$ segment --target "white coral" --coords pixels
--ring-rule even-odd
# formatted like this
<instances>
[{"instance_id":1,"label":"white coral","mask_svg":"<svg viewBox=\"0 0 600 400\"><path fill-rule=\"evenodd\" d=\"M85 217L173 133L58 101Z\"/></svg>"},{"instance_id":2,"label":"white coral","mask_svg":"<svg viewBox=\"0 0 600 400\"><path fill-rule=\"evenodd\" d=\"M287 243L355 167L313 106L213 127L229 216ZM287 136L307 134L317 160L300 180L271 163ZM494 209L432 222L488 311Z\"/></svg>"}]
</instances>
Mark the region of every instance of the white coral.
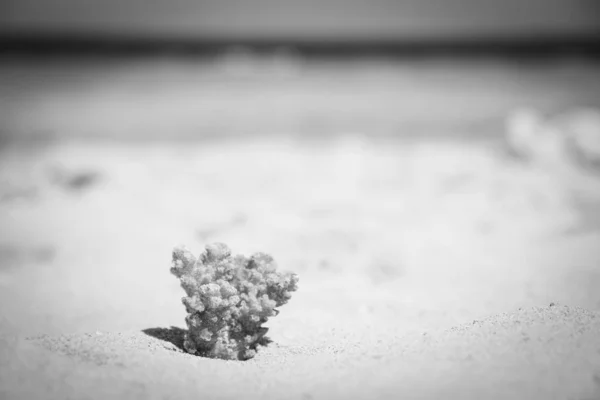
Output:
<instances>
[{"instance_id":1,"label":"white coral","mask_svg":"<svg viewBox=\"0 0 600 400\"><path fill-rule=\"evenodd\" d=\"M257 347L268 330L261 325L270 317L279 314L275 308L286 303L297 288L298 277L294 274L277 272L274 260L268 254L258 253L249 258L238 256L232 257L230 249L222 243L207 245L205 250L197 260L185 247L174 248L171 272L179 278L187 296L182 298L188 314L186 321L189 330L184 340L184 347L188 352L224 359L247 359L255 356Z\"/></svg>"}]
</instances>

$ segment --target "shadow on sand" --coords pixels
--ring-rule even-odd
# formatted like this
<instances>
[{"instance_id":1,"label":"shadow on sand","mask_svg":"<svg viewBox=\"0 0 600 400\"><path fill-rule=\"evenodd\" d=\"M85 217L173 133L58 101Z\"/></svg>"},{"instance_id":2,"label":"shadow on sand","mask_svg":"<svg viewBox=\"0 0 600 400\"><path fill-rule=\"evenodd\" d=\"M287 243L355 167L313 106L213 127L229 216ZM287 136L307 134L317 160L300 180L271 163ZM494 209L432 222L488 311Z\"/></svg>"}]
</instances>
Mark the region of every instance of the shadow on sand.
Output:
<instances>
[{"instance_id":1,"label":"shadow on sand","mask_svg":"<svg viewBox=\"0 0 600 400\"><path fill-rule=\"evenodd\" d=\"M169 328L148 328L141 331L151 337L171 343L181 350L185 352L183 344L184 340L184 336L188 330L172 326Z\"/></svg>"},{"instance_id":2,"label":"shadow on sand","mask_svg":"<svg viewBox=\"0 0 600 400\"><path fill-rule=\"evenodd\" d=\"M142 330L143 333L154 338L168 342L176 346L176 347L186 353L186 351L183 345L185 335L188 331L184 329L172 326L169 328L162 328L158 327L154 328L149 328ZM258 341L258 345L263 346L268 346L272 341L269 337L264 336ZM199 356L203 356L201 353Z\"/></svg>"}]
</instances>

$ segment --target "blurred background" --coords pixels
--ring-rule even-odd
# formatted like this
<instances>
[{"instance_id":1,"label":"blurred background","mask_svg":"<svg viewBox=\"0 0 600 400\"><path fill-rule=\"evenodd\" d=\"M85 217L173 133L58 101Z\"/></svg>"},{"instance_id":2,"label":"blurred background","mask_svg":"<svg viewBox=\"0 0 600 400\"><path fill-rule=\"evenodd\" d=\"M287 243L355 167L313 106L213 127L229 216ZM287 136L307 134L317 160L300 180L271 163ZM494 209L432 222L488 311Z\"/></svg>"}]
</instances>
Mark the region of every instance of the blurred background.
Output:
<instances>
[{"instance_id":1,"label":"blurred background","mask_svg":"<svg viewBox=\"0 0 600 400\"><path fill-rule=\"evenodd\" d=\"M100 40L135 39L207 41L266 41L283 43L292 41L332 42L416 42L423 46L423 42L534 41L539 42L550 39L558 42L591 41L599 32L600 7L595 0L532 0L525 3L514 0L503 1L487 0L376 0L372 1L348 0L315 0L299 1L255 0L251 1L229 0L216 1L198 0L150 1L128 0L121 1L69 0L3 0L1 21L3 34L41 38L51 36L71 39L75 36Z\"/></svg>"},{"instance_id":2,"label":"blurred background","mask_svg":"<svg viewBox=\"0 0 600 400\"><path fill-rule=\"evenodd\" d=\"M237 252L266 251L301 277L301 290L278 319L288 340L312 340L293 331L347 325L358 334L368 334L368 324L390 324L401 330L447 326L492 313L557 301L600 309L599 231L600 181L600 3L596 0L369 0L244 1L170 0L1 0L0 11L0 310L13 329L23 333L131 329L184 324L180 290L168 272L172 246L182 243L198 254L207 242L225 241Z\"/></svg>"},{"instance_id":3,"label":"blurred background","mask_svg":"<svg viewBox=\"0 0 600 400\"><path fill-rule=\"evenodd\" d=\"M555 112L569 105L594 106L597 99L596 60L600 37L600 7L595 0L476 1L472 0L279 1L271 0L239 1L191 1L4 0L0 3L1 99L2 138L89 136L129 138L220 136L250 132L254 135L287 131L322 134L356 129L368 133L415 134L421 125L442 124L444 132L459 124L461 132L474 128L479 136L490 129L489 119L501 119L511 110L524 105Z\"/></svg>"}]
</instances>

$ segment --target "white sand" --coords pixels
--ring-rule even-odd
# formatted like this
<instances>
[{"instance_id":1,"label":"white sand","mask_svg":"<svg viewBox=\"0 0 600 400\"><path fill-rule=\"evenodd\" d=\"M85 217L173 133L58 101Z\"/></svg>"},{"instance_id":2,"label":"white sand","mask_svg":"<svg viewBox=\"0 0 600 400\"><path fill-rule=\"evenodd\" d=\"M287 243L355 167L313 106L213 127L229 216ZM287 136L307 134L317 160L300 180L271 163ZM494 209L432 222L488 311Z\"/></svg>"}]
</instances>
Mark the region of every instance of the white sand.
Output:
<instances>
[{"instance_id":1,"label":"white sand","mask_svg":"<svg viewBox=\"0 0 600 400\"><path fill-rule=\"evenodd\" d=\"M191 398L200 395L211 398L353 398L482 398L592 398L600 392L600 315L589 310L600 310L600 281L598 235L594 228L578 232L581 215L572 201L574 189L569 182L531 166L517 164L494 147L441 144L378 143L356 136L307 147L290 140L222 145L218 144L186 145L61 144L42 149L12 148L3 158L3 179L33 186L32 194L4 199L1 208L3 250L12 260L2 263L0 301L3 318L2 386L7 398ZM168 272L171 246L182 241L198 252L205 241L226 240L235 251L269 250L284 268L296 271L301 277L300 289L269 325L273 343L250 362L227 362L188 356L171 343L143 334L142 329L184 326L180 287ZM98 177L79 190L63 186L76 171L94 171ZM548 308L550 301L566 305Z\"/></svg>"},{"instance_id":2,"label":"white sand","mask_svg":"<svg viewBox=\"0 0 600 400\"><path fill-rule=\"evenodd\" d=\"M403 336L384 330L377 333L378 340L371 342L347 339L352 333L337 329L326 333L331 344L324 346L309 346L272 344L251 361L237 362L205 359L185 354L171 344L138 332L78 334L24 339L2 338L1 349L3 358L1 381L3 398L25 399L36 398L198 398L362 398L470 398L597 399L600 393L600 314L556 304L552 307L534 308L498 315L442 331Z\"/></svg>"},{"instance_id":3,"label":"white sand","mask_svg":"<svg viewBox=\"0 0 600 400\"><path fill-rule=\"evenodd\" d=\"M409 124L392 118L397 85L391 88L367 74L360 82L370 95L354 98L342 79L327 102L341 93L347 107L328 106L343 129L354 124L358 129L326 140L301 140L291 135L231 142L149 143L63 141L47 145L8 144L0 153L0 399L272 398L327 399L333 398L562 399L592 400L600 398L600 181L595 173L561 152L538 153L531 162L522 162L505 153L498 141L393 140L385 135L361 135L366 127L349 117L354 113L366 118L381 92L393 96L381 112L389 117L386 124ZM172 246L183 242L196 252L211 241L225 241L236 252L268 251L284 267L300 274L300 289L268 325L273 343L248 362L229 362L189 356L171 342L155 338L172 326L185 327L181 288L168 272ZM102 94L103 77L63 86L65 93L25 93L7 101L4 129L25 129L49 125L72 137L84 124L94 129L132 130L137 134L154 121L118 113L111 99L119 98L119 81L142 89L149 76L132 71ZM414 110L438 98L437 127L453 126L444 119L476 106L470 116L513 105L520 92L496 75L491 81L495 91L477 83L486 73L449 81L442 68L428 73L447 84L440 89L426 83ZM260 125L252 116L279 98L287 101L280 111L293 120L297 106L328 90L324 72L302 97L301 81L257 97L259 105L243 112L231 123L253 129ZM194 110L175 107L191 100L175 96L179 100L155 117L171 129L182 111L184 128L192 130ZM563 101L560 83L547 89L529 73L526 88L540 105L546 98ZM461 85L475 86L463 103L442 107ZM230 94L213 95L202 100L235 106ZM200 117L211 115L212 105L200 108ZM568 64L558 77L569 83ZM133 91L129 94L141 101L146 95ZM558 149L551 143L534 149ZM267 128L281 129L276 119ZM75 116L63 120L64 110ZM159 103L156 91L149 101Z\"/></svg>"}]
</instances>

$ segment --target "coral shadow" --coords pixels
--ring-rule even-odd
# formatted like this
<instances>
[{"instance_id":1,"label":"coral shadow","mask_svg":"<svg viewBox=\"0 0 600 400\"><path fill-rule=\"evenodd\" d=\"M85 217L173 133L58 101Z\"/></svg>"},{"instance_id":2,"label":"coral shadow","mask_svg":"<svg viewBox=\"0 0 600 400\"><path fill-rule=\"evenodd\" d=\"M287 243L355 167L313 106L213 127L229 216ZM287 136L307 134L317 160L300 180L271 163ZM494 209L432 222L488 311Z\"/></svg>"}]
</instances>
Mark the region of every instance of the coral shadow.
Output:
<instances>
[{"instance_id":1,"label":"coral shadow","mask_svg":"<svg viewBox=\"0 0 600 400\"><path fill-rule=\"evenodd\" d=\"M147 335L155 338L161 340L171 343L181 350L185 352L183 344L184 340L184 336L188 330L172 326L169 328L162 328L158 327L154 328L148 328L141 331Z\"/></svg>"},{"instance_id":2,"label":"coral shadow","mask_svg":"<svg viewBox=\"0 0 600 400\"><path fill-rule=\"evenodd\" d=\"M263 337L259 339L258 344L259 345L265 347L266 347L271 343L274 341L267 336L263 336Z\"/></svg>"},{"instance_id":3,"label":"coral shadow","mask_svg":"<svg viewBox=\"0 0 600 400\"><path fill-rule=\"evenodd\" d=\"M188 331L184 329L172 326L169 328L162 328L158 327L154 328L149 328L142 330L143 333L154 338L168 342L176 346L176 347L186 353L186 351L183 345L185 335ZM273 341L267 336L263 336L258 342L257 344L265 347L269 345ZM200 353L199 356L203 356Z\"/></svg>"}]
</instances>

